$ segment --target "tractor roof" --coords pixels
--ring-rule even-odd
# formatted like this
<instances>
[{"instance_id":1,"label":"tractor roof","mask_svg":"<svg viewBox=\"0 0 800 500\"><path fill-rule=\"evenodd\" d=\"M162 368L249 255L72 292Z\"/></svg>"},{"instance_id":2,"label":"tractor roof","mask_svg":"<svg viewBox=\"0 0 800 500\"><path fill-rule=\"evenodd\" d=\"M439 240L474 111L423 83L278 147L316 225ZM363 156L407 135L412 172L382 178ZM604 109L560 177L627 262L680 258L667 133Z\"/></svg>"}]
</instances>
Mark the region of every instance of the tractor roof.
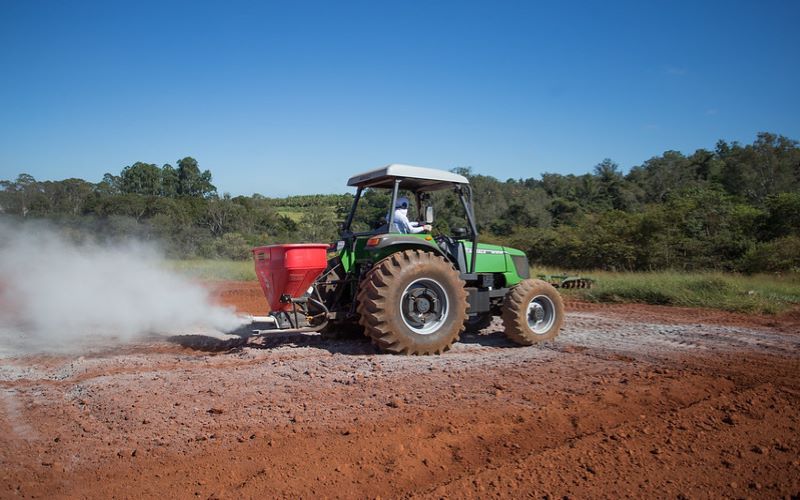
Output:
<instances>
[{"instance_id":1,"label":"tractor roof","mask_svg":"<svg viewBox=\"0 0 800 500\"><path fill-rule=\"evenodd\" d=\"M469 184L468 179L464 176L442 170L399 164L391 164L381 168L356 175L349 179L347 185L352 186L378 188L392 188L396 179L402 179L400 188L416 191L433 191L450 187L453 183L462 184Z\"/></svg>"}]
</instances>

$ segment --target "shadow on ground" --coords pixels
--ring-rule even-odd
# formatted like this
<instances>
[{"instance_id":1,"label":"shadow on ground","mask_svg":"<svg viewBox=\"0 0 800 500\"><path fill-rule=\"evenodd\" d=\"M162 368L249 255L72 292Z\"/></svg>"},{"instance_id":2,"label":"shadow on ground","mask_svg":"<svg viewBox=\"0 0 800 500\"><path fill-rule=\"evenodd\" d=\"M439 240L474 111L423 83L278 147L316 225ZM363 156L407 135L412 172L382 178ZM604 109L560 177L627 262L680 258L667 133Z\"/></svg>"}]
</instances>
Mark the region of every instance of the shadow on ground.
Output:
<instances>
[{"instance_id":1,"label":"shadow on ground","mask_svg":"<svg viewBox=\"0 0 800 500\"><path fill-rule=\"evenodd\" d=\"M249 325L221 337L198 334L171 336L168 340L184 347L207 352L219 352L240 350L245 347L260 349L275 349L287 346L292 347L322 349L336 354L359 355L377 354L379 351L362 335L349 332L334 332L325 334L313 333L284 333L276 331L256 333ZM491 326L477 333L462 333L458 343L469 345L480 345L485 347L502 348L516 347L513 343L506 338L500 328Z\"/></svg>"},{"instance_id":2,"label":"shadow on ground","mask_svg":"<svg viewBox=\"0 0 800 500\"><path fill-rule=\"evenodd\" d=\"M245 347L260 349L277 349L283 347L310 348L326 350L334 354L360 355L375 354L379 351L372 345L366 337L344 333L335 335L314 333L286 333L278 331L256 330L248 325L221 337L199 334L171 336L168 340L187 348L209 352L238 351Z\"/></svg>"},{"instance_id":3,"label":"shadow on ground","mask_svg":"<svg viewBox=\"0 0 800 500\"><path fill-rule=\"evenodd\" d=\"M475 333L462 333L459 342L463 344L477 344L485 347L502 348L520 347L507 339L501 327L490 326L485 329Z\"/></svg>"}]
</instances>

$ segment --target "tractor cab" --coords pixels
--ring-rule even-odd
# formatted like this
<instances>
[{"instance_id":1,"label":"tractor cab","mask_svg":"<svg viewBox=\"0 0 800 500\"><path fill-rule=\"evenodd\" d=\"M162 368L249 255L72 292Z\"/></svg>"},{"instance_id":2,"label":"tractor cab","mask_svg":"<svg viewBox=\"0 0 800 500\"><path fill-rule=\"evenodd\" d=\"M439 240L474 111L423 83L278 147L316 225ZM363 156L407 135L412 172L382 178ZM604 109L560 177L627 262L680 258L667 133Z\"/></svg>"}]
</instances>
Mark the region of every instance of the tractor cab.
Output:
<instances>
[{"instance_id":1,"label":"tractor cab","mask_svg":"<svg viewBox=\"0 0 800 500\"><path fill-rule=\"evenodd\" d=\"M435 246L464 274L474 273L478 234L472 207L472 191L467 178L458 174L440 170L400 164L390 164L385 167L353 176L348 181L348 186L357 188L353 203L340 235L343 243L360 247L358 240L364 240L363 249L376 251L381 254L386 250L396 251L402 247L418 245ZM460 201L467 226L454 229L451 234L439 234L435 236L429 233L408 234L399 231L395 219L395 207L403 193L410 193L417 209L417 223L430 225L435 222L431 193L443 190L452 190ZM356 211L367 189L389 191L391 195L384 214L371 230L361 232L352 230Z\"/></svg>"}]
</instances>

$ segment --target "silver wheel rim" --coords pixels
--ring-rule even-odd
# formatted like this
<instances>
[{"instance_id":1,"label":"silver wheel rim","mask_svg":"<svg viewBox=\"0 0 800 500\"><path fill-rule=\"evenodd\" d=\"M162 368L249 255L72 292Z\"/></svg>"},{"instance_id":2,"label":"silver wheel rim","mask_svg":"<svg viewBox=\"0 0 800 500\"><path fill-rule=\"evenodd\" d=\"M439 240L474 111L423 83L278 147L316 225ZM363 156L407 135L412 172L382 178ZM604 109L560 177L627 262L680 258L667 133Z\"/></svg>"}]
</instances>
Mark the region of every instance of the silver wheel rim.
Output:
<instances>
[{"instance_id":1,"label":"silver wheel rim","mask_svg":"<svg viewBox=\"0 0 800 500\"><path fill-rule=\"evenodd\" d=\"M549 331L555 322L556 318L556 310L553 301L548 297L544 295L536 295L529 303L527 309L527 323L532 332L537 335L544 335Z\"/></svg>"},{"instance_id":2,"label":"silver wheel rim","mask_svg":"<svg viewBox=\"0 0 800 500\"><path fill-rule=\"evenodd\" d=\"M422 335L428 335L437 332L447 320L449 305L448 297L444 289L437 281L427 278L421 278L411 282L402 293L400 300L401 317L405 325L413 332Z\"/></svg>"}]
</instances>

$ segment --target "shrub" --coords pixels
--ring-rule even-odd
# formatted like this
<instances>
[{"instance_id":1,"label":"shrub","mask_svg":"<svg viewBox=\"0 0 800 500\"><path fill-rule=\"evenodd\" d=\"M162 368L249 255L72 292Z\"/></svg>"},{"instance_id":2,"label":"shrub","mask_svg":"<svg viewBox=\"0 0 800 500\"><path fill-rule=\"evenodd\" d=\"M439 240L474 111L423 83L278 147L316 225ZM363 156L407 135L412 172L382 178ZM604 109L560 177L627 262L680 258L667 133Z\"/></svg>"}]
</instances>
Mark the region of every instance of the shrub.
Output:
<instances>
[{"instance_id":1,"label":"shrub","mask_svg":"<svg viewBox=\"0 0 800 500\"><path fill-rule=\"evenodd\" d=\"M744 271L749 273L764 272L800 272L800 237L796 236L788 236L770 241L759 243L753 246L745 255L741 266Z\"/></svg>"}]
</instances>

